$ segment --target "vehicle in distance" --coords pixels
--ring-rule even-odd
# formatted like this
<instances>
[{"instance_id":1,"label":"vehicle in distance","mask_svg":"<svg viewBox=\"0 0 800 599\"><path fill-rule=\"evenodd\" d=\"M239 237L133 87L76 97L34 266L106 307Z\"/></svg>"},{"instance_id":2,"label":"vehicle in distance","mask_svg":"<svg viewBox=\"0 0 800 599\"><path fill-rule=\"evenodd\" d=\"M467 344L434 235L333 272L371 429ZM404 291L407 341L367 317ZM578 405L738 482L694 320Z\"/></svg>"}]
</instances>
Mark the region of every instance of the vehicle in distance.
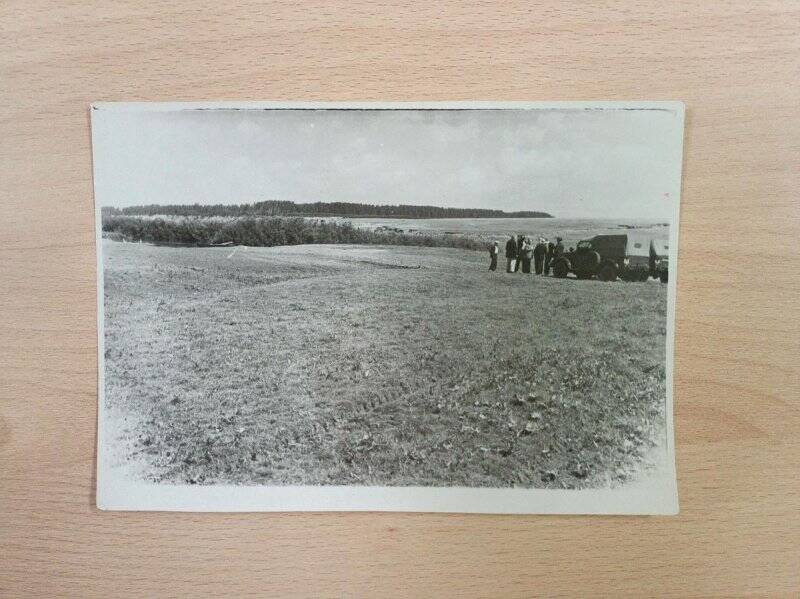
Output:
<instances>
[{"instance_id":1,"label":"vehicle in distance","mask_svg":"<svg viewBox=\"0 0 800 599\"><path fill-rule=\"evenodd\" d=\"M668 279L668 243L660 241L634 238L626 234L598 235L579 242L574 249L555 258L552 266L555 277L563 278L572 272L578 279L589 279L594 277L602 281L614 281L619 278L629 281L644 281L651 277L657 278L666 283Z\"/></svg>"}]
</instances>

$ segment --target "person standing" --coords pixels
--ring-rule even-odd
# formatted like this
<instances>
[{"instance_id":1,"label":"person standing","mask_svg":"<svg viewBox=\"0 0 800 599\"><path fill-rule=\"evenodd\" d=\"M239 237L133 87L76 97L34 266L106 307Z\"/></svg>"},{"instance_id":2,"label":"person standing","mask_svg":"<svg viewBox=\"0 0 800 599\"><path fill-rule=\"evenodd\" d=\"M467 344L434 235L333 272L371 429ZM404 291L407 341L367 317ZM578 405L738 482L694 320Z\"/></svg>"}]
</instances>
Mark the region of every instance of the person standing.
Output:
<instances>
[{"instance_id":1,"label":"person standing","mask_svg":"<svg viewBox=\"0 0 800 599\"><path fill-rule=\"evenodd\" d=\"M490 262L489 271L495 271L497 267L498 258L499 250L497 241L493 241L489 248Z\"/></svg>"},{"instance_id":2,"label":"person standing","mask_svg":"<svg viewBox=\"0 0 800 599\"><path fill-rule=\"evenodd\" d=\"M530 274L531 270L531 263L533 256L533 248L530 242L527 238L523 238L522 248L520 257L522 261L522 272L525 274Z\"/></svg>"},{"instance_id":3,"label":"person standing","mask_svg":"<svg viewBox=\"0 0 800 599\"><path fill-rule=\"evenodd\" d=\"M550 274L551 264L553 257L555 246L551 241L545 240L546 246L546 251L544 261L544 274L549 277Z\"/></svg>"},{"instance_id":4,"label":"person standing","mask_svg":"<svg viewBox=\"0 0 800 599\"><path fill-rule=\"evenodd\" d=\"M516 257L517 259L517 244L514 236L511 236L507 242L505 250L505 255L507 262L507 273L514 272Z\"/></svg>"},{"instance_id":5,"label":"person standing","mask_svg":"<svg viewBox=\"0 0 800 599\"><path fill-rule=\"evenodd\" d=\"M561 237L556 237L556 243L554 248L553 253L552 263L555 263L556 260L562 256L565 252L564 246Z\"/></svg>"},{"instance_id":6,"label":"person standing","mask_svg":"<svg viewBox=\"0 0 800 599\"><path fill-rule=\"evenodd\" d=\"M544 242L544 239L540 237L534 249L533 254L534 261L535 265L535 273L539 275L543 274L543 270L546 251L547 253L547 248Z\"/></svg>"},{"instance_id":7,"label":"person standing","mask_svg":"<svg viewBox=\"0 0 800 599\"><path fill-rule=\"evenodd\" d=\"M514 268L514 272L518 272L520 269L523 257L522 254L524 242L524 237L521 235L517 235L516 239L517 249L517 258L516 263Z\"/></svg>"},{"instance_id":8,"label":"person standing","mask_svg":"<svg viewBox=\"0 0 800 599\"><path fill-rule=\"evenodd\" d=\"M553 256L555 258L557 258L564 254L564 246L562 242L562 238L557 236Z\"/></svg>"}]
</instances>

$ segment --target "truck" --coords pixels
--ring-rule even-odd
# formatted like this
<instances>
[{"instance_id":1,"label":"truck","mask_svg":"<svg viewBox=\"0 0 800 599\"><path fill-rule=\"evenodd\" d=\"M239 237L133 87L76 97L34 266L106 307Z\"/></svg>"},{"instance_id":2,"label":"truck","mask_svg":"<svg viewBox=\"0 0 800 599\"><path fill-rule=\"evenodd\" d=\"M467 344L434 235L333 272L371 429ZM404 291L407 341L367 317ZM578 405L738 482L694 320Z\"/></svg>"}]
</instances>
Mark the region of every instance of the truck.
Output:
<instances>
[{"instance_id":1,"label":"truck","mask_svg":"<svg viewBox=\"0 0 800 599\"><path fill-rule=\"evenodd\" d=\"M667 242L630 236L626 234L598 235L578 242L574 249L554 258L552 266L555 277L563 278L572 273L579 279L590 279L594 277L602 281L614 281L619 278L629 281L645 281L651 277L660 279L665 284L668 280L668 261L669 247Z\"/></svg>"}]
</instances>

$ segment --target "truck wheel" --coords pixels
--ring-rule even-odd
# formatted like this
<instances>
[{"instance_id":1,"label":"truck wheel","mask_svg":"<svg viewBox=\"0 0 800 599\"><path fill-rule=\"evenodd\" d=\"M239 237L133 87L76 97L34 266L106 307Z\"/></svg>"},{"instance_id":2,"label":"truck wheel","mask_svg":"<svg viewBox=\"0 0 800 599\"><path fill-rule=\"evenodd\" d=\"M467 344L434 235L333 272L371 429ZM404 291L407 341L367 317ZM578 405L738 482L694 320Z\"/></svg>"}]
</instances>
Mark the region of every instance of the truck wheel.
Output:
<instances>
[{"instance_id":1,"label":"truck wheel","mask_svg":"<svg viewBox=\"0 0 800 599\"><path fill-rule=\"evenodd\" d=\"M660 281L663 283L667 283L668 281L668 271L665 270L660 273Z\"/></svg>"},{"instance_id":2,"label":"truck wheel","mask_svg":"<svg viewBox=\"0 0 800 599\"><path fill-rule=\"evenodd\" d=\"M557 260L553 266L553 273L556 278L565 278L569 271L569 266L566 260Z\"/></svg>"},{"instance_id":3,"label":"truck wheel","mask_svg":"<svg viewBox=\"0 0 800 599\"><path fill-rule=\"evenodd\" d=\"M618 270L616 265L612 262L604 262L600 267L597 274L597 278L602 281L616 281L618 274Z\"/></svg>"}]
</instances>

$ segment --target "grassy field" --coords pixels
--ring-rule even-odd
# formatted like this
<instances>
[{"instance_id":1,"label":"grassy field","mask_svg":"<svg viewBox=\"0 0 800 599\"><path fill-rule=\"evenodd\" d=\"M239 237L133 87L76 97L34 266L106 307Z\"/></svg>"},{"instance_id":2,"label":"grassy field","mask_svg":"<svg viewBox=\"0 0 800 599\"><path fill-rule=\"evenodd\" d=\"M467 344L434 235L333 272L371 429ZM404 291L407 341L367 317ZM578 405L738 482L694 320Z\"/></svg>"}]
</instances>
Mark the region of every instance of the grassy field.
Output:
<instances>
[{"instance_id":1,"label":"grassy field","mask_svg":"<svg viewBox=\"0 0 800 599\"><path fill-rule=\"evenodd\" d=\"M169 248L104 240L106 409L126 418L127 425L114 432L120 447L130 450L120 461L139 464L144 476L155 481L208 483L516 486L559 488L613 486L636 478L648 468L650 449L664 437L666 286L656 283L605 283L524 275L487 272L488 260L483 253L444 248L309 245L267 248Z\"/></svg>"}]
</instances>

